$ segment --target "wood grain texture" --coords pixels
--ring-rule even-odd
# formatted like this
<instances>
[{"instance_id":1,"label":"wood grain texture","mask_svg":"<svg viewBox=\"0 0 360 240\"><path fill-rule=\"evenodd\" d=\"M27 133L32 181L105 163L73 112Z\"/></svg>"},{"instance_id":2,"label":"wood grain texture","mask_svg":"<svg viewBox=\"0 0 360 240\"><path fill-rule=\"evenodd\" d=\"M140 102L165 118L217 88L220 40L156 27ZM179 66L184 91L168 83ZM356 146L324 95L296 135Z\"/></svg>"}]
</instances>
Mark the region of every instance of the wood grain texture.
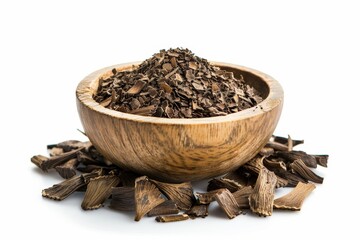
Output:
<instances>
[{"instance_id":1,"label":"wood grain texture","mask_svg":"<svg viewBox=\"0 0 360 240\"><path fill-rule=\"evenodd\" d=\"M131 68L140 63L131 63L112 66L99 70L89 75L79 83L76 92L78 112L85 132L96 148L109 160L121 167L159 180L171 182L180 182L198 180L217 176L233 170L252 158L266 143L274 131L281 113L283 102L283 90L279 83L269 76L256 70L232 64L213 62L217 66L233 71L236 75L242 74L248 83L258 89L264 99L258 106L236 113L218 117L189 119L172 119L142 116L124 113L108 109L99 105L92 97L97 89L99 78L112 75L111 69L115 68L119 71Z\"/></svg>"}]
</instances>

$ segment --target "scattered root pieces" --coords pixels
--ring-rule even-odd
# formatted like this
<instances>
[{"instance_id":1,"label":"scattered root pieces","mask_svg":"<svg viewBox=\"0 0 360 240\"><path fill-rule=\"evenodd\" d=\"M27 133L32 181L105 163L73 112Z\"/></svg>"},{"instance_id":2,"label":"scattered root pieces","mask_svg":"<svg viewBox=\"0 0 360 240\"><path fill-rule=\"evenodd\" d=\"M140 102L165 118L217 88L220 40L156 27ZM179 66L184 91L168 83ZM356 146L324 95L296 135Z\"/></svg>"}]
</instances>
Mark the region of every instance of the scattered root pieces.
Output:
<instances>
[{"instance_id":1,"label":"scattered root pieces","mask_svg":"<svg viewBox=\"0 0 360 240\"><path fill-rule=\"evenodd\" d=\"M161 197L161 193L157 187L151 182L149 180L146 176L144 176L136 179L135 184L135 210L136 212L135 221L138 221L146 214L152 209L165 201L165 199Z\"/></svg>"},{"instance_id":2,"label":"scattered root pieces","mask_svg":"<svg viewBox=\"0 0 360 240\"><path fill-rule=\"evenodd\" d=\"M260 170L253 192L249 197L249 204L252 211L260 216L271 216L273 208L273 203L275 188L277 181L276 175L265 168Z\"/></svg>"},{"instance_id":3,"label":"scattered root pieces","mask_svg":"<svg viewBox=\"0 0 360 240\"><path fill-rule=\"evenodd\" d=\"M224 177L212 179L208 182L207 191L194 194L193 188L190 182L175 184L157 181L135 173L123 170L112 164L101 155L90 142L82 142L74 140L48 145L49 157L37 155L31 158L31 162L44 171L57 171L65 180L42 191L43 197L55 200L63 200L75 192L85 192L81 207L85 210L97 209L106 204L106 200L111 198L109 208L119 211L133 211L135 216L135 221L139 221L143 216L154 217L159 222L169 222L208 217L209 213L209 205L218 204L230 220L245 211L250 211L260 216L271 216L274 209L280 209L296 211L300 210L305 199L315 188L315 183L323 183L323 178L314 173L310 168L314 168L318 166L327 167L329 155L316 155L308 154L302 151L296 151L292 148L303 143L303 140L273 136L265 147L260 151L258 155L236 170L228 173ZM277 187L295 187L291 192L279 198L275 198Z\"/></svg>"},{"instance_id":4,"label":"scattered root pieces","mask_svg":"<svg viewBox=\"0 0 360 240\"><path fill-rule=\"evenodd\" d=\"M303 202L308 195L316 188L314 184L310 183L306 184L299 182L297 186L289 193L282 197L274 200L274 208L279 209L284 209L298 211L300 210L303 203Z\"/></svg>"},{"instance_id":5,"label":"scattered root pieces","mask_svg":"<svg viewBox=\"0 0 360 240\"><path fill-rule=\"evenodd\" d=\"M170 222L183 221L189 219L189 216L186 214L181 214L177 215L170 215L158 216L154 219L158 222Z\"/></svg>"}]
</instances>

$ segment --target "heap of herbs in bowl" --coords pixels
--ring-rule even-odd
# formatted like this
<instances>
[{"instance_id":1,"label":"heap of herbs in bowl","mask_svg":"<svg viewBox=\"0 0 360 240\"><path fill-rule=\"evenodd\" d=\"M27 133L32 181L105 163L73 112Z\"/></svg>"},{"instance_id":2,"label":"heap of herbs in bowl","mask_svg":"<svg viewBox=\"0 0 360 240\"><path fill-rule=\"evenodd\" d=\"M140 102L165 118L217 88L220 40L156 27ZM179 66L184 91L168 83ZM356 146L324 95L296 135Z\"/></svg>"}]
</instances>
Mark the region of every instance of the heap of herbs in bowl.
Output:
<instances>
[{"instance_id":1,"label":"heap of herbs in bowl","mask_svg":"<svg viewBox=\"0 0 360 240\"><path fill-rule=\"evenodd\" d=\"M254 69L227 63L211 62L196 56L189 49L175 49L163 50L142 62L116 65L99 70L89 75L79 83L76 91L78 112L85 132L98 151L108 160L122 168L160 180L171 182L179 182L199 180L221 175L236 169L254 157L267 142L273 133L281 113L283 101L283 92L279 83L271 77Z\"/></svg>"}]
</instances>

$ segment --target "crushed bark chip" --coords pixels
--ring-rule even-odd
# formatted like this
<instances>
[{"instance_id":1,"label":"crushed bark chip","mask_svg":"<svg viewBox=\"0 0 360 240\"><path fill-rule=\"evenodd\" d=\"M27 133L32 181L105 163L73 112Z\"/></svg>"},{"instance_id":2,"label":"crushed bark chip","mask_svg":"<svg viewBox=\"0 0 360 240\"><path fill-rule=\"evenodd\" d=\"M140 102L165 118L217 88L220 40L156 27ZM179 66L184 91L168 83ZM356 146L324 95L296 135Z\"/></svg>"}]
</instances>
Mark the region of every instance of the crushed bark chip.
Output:
<instances>
[{"instance_id":1,"label":"crushed bark chip","mask_svg":"<svg viewBox=\"0 0 360 240\"><path fill-rule=\"evenodd\" d=\"M311 183L307 183L307 184L299 182L297 186L289 193L282 197L274 200L274 208L281 209L300 211L302 205L305 199L316 187L315 185Z\"/></svg>"},{"instance_id":2,"label":"crushed bark chip","mask_svg":"<svg viewBox=\"0 0 360 240\"><path fill-rule=\"evenodd\" d=\"M173 200L167 200L165 201L151 210L147 213L147 216L151 217L154 216L165 215L178 214L180 210L179 209L176 204Z\"/></svg>"},{"instance_id":3,"label":"crushed bark chip","mask_svg":"<svg viewBox=\"0 0 360 240\"><path fill-rule=\"evenodd\" d=\"M186 210L186 214L189 215L190 218L197 218L199 217L204 218L208 216L208 210L209 204L194 204L187 212Z\"/></svg>"},{"instance_id":4,"label":"crushed bark chip","mask_svg":"<svg viewBox=\"0 0 360 240\"><path fill-rule=\"evenodd\" d=\"M189 218L190 217L186 214L180 214L176 215L166 215L158 216L154 219L158 222L174 222L188 220Z\"/></svg>"},{"instance_id":5,"label":"crushed bark chip","mask_svg":"<svg viewBox=\"0 0 360 240\"><path fill-rule=\"evenodd\" d=\"M151 180L167 197L175 202L180 209L184 210L188 210L192 206L194 198L193 190L192 186L190 182L187 182L179 184L173 184L161 182L159 181Z\"/></svg>"},{"instance_id":6,"label":"crushed bark chip","mask_svg":"<svg viewBox=\"0 0 360 240\"><path fill-rule=\"evenodd\" d=\"M112 188L111 197L110 208L121 211L135 211L135 188L133 187L114 187Z\"/></svg>"},{"instance_id":7,"label":"crushed bark chip","mask_svg":"<svg viewBox=\"0 0 360 240\"><path fill-rule=\"evenodd\" d=\"M116 187L120 181L119 177L117 176L111 175L107 175L105 176L101 176L94 178L90 179L89 183L87 184L87 188L85 194L81 207L85 210L91 210L96 209L101 207L104 202L108 199L111 194L112 187Z\"/></svg>"},{"instance_id":8,"label":"crushed bark chip","mask_svg":"<svg viewBox=\"0 0 360 240\"><path fill-rule=\"evenodd\" d=\"M228 189L222 189L215 195L215 199L226 214L229 219L235 218L235 217L241 213L241 210L239 205L238 205L236 200L232 194Z\"/></svg>"},{"instance_id":9,"label":"crushed bark chip","mask_svg":"<svg viewBox=\"0 0 360 240\"><path fill-rule=\"evenodd\" d=\"M63 164L56 167L55 168L59 175L65 179L71 178L72 177L76 175L76 167L77 167L79 163L77 159L78 158L74 158L69 160Z\"/></svg>"},{"instance_id":10,"label":"crushed bark chip","mask_svg":"<svg viewBox=\"0 0 360 240\"><path fill-rule=\"evenodd\" d=\"M135 221L139 221L142 217L155 207L164 202L165 200L161 195L161 193L157 187L152 182L151 183L147 177L143 176L136 179L135 184L135 209L136 213L135 217Z\"/></svg>"},{"instance_id":11,"label":"crushed bark chip","mask_svg":"<svg viewBox=\"0 0 360 240\"><path fill-rule=\"evenodd\" d=\"M275 188L277 180L276 175L265 168L262 168L259 173L253 192L249 197L249 204L252 211L260 216L271 216L273 209L273 204Z\"/></svg>"}]
</instances>

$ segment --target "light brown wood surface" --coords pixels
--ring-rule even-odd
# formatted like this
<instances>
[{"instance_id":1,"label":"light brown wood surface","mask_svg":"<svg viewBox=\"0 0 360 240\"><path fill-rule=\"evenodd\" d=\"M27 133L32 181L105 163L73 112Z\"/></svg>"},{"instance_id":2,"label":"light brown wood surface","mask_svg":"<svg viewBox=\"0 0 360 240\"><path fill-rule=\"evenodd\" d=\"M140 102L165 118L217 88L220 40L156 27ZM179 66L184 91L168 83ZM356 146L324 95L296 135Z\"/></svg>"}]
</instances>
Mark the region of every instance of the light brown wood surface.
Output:
<instances>
[{"instance_id":1,"label":"light brown wood surface","mask_svg":"<svg viewBox=\"0 0 360 240\"><path fill-rule=\"evenodd\" d=\"M217 66L233 71L236 76L241 73L249 84L258 89L265 100L255 107L244 110L240 112L218 117L189 119L173 119L150 117L124 113L108 109L99 105L91 96L96 92L100 76L111 76L111 69L115 68L119 71L131 68L138 63L131 63L112 66L99 70L85 77L79 84L76 91L77 105L80 118L85 132L94 145L107 159L121 167L162 181L177 182L199 180L217 176L237 168L253 157L266 143L275 129L281 113L283 102L283 90L279 83L271 77L258 71L241 66L226 63L212 62Z\"/></svg>"}]
</instances>

